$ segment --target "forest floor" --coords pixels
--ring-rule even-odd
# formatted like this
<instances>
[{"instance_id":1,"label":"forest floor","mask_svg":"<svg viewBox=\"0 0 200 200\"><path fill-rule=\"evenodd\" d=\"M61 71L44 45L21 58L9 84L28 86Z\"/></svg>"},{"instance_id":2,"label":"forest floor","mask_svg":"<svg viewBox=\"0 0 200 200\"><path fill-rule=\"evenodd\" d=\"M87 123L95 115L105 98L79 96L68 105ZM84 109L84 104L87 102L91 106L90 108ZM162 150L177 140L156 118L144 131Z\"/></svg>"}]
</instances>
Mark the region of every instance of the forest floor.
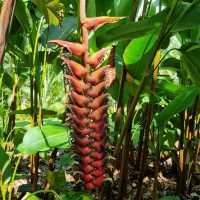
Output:
<instances>
[{"instance_id":1,"label":"forest floor","mask_svg":"<svg viewBox=\"0 0 200 200\"><path fill-rule=\"evenodd\" d=\"M57 178L59 179L59 183L56 188L62 188L69 191L80 191L83 189L80 177L80 173L76 165L70 166L65 167L65 169L60 170L62 163L59 159L60 156L64 155L64 151L61 151L57 157L56 162L55 172L57 173ZM177 181L176 178L176 174L172 168L171 162L170 160L160 167L160 171L158 175L158 194L160 198L166 196L174 196L176 193L176 185ZM111 158L110 162L107 162L106 171L109 172L106 179L108 183L111 183L107 189L103 192L104 200L118 200L120 175L119 170L114 168L115 167L111 164L113 161ZM151 200L152 196L154 180L154 172L153 163L149 162L143 181L143 190L142 192L143 196L142 200ZM124 200L133 200L136 194L137 188L137 179L138 173L133 166L134 165L128 164L128 170L127 191L124 195ZM27 178L23 178L23 175L22 178L18 178L15 182L15 189L19 200L23 199L24 193L30 191L30 185L27 181ZM46 183L47 178L51 174L46 175L46 171L48 171L48 162L41 161L39 171L39 189L44 187ZM200 182L196 181L195 180L191 194L183 197L180 199L187 200L200 200ZM24 158L22 163L19 169L21 174L27 175L31 171L27 167L29 162L29 158ZM100 192L94 192L93 195L94 199L99 199L96 194Z\"/></svg>"}]
</instances>

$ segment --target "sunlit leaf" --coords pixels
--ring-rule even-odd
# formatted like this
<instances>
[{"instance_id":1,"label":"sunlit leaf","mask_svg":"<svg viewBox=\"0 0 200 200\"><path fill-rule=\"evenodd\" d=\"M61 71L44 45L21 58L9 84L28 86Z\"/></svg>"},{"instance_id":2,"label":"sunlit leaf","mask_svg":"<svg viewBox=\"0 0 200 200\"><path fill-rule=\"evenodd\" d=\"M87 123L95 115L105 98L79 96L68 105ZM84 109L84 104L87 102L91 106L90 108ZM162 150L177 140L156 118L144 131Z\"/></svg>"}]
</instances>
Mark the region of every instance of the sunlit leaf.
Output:
<instances>
[{"instance_id":1,"label":"sunlit leaf","mask_svg":"<svg viewBox=\"0 0 200 200\"><path fill-rule=\"evenodd\" d=\"M56 123L54 124L48 124L44 125L41 129L38 127L30 128L26 133L23 139L23 143L18 146L18 150L23 153L28 154L34 154L41 151L46 151L56 147L59 148L65 148L69 146L69 139L70 139L64 126L60 124Z\"/></svg>"},{"instance_id":2,"label":"sunlit leaf","mask_svg":"<svg viewBox=\"0 0 200 200\"><path fill-rule=\"evenodd\" d=\"M130 65L130 64L134 64L140 61L143 56L144 55L148 53L153 47L158 37L158 35L154 33L150 33L143 36L132 40L129 44L125 50L123 57L124 57L125 64Z\"/></svg>"}]
</instances>

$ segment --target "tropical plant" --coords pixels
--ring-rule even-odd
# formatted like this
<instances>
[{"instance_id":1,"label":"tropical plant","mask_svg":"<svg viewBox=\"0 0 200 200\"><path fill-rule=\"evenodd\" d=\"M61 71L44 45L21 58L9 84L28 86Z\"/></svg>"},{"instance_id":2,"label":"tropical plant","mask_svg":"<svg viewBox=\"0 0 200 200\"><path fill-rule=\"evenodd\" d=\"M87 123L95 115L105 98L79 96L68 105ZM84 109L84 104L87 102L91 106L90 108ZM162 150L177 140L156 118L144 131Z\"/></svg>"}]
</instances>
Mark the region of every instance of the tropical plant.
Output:
<instances>
[{"instance_id":1,"label":"tropical plant","mask_svg":"<svg viewBox=\"0 0 200 200\"><path fill-rule=\"evenodd\" d=\"M199 164L200 108L199 104L200 84L199 78L200 70L199 62L200 46L200 0L111 0L42 0L5 0L0 2L0 119L0 186L1 190L0 199L137 199L199 199Z\"/></svg>"}]
</instances>

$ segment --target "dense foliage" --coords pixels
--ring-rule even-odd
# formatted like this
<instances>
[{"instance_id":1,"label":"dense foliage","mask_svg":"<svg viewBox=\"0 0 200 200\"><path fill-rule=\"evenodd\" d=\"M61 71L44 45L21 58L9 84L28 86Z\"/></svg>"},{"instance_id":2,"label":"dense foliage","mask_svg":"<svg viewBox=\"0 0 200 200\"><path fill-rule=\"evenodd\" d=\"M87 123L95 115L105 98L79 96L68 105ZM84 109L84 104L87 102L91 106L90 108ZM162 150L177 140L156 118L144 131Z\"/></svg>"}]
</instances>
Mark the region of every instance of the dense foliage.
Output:
<instances>
[{"instance_id":1,"label":"dense foliage","mask_svg":"<svg viewBox=\"0 0 200 200\"><path fill-rule=\"evenodd\" d=\"M116 16L112 18L100 18L110 20L108 24L95 21L99 25L98 30L93 21L87 21L83 23L80 19L80 3L85 0L5 0L0 2L1 9L0 18L0 154L0 200L23 199L31 200L38 199L137 199L199 199L200 165L199 151L200 147L200 64L199 60L200 52L200 0L86 0L86 16L90 19L99 16ZM85 142L95 151L100 151L89 164L93 166L97 156L101 156L101 167L92 171L104 176L96 186L102 186L96 190L93 176L91 190L86 192L82 179L82 172L79 165L84 163L85 156L81 155L82 163L76 151L82 152L86 147L79 146ZM103 126L99 126L96 132L103 133L102 137L96 133L89 137L92 140L87 143L87 137L74 137L72 129L77 129L83 126L91 126L94 119L93 125L98 127L99 120L103 121ZM88 31L88 49L73 51L69 45L84 43L83 33L85 27ZM116 77L113 70L108 73L104 73L104 68L94 69L101 63L104 67L109 63L116 72ZM86 93L80 95L82 79L89 86ZM103 85L100 93L92 96L89 94L98 92L98 84L103 84L107 79L109 87ZM77 110L77 105L89 112L82 116L78 115L82 110ZM111 54L102 59L107 50L111 50ZM86 63L84 59L87 54L92 55ZM62 48L58 48L55 44L62 41ZM100 98L96 103L100 102L96 107L94 104L95 98ZM84 71L86 64L93 66ZM88 180L90 173L83 179ZM108 137L105 142L105 131ZM64 61L65 65L61 62L60 56ZM71 42L64 45L63 41ZM89 104L83 104L89 99ZM102 109L95 112L98 107ZM106 158L103 152L105 148ZM71 101L74 97L75 103Z\"/></svg>"}]
</instances>

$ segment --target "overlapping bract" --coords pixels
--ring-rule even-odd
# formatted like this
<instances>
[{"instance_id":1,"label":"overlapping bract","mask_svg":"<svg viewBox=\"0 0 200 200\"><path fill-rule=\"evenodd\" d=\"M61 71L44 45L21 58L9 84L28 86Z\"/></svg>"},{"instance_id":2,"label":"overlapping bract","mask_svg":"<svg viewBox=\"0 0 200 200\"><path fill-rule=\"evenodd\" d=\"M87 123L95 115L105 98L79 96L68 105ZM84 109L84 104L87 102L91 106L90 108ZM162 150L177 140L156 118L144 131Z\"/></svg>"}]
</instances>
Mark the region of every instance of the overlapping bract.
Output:
<instances>
[{"instance_id":1,"label":"overlapping bract","mask_svg":"<svg viewBox=\"0 0 200 200\"><path fill-rule=\"evenodd\" d=\"M104 92L106 85L105 79L106 71L110 66L108 65L104 67L99 68L90 73L89 72L85 73L85 68L80 67L78 63L77 64L79 67L79 72L78 74L75 67L71 66L75 64L70 61L65 59L67 65L70 70L70 75L67 75L66 77L70 85L72 90L69 95L70 103L70 118L74 132L75 143L76 149L81 159L81 163L83 174L83 178L85 182L85 189L92 189L102 185L104 178L104 163L105 149L106 124L107 96Z\"/></svg>"},{"instance_id":2,"label":"overlapping bract","mask_svg":"<svg viewBox=\"0 0 200 200\"><path fill-rule=\"evenodd\" d=\"M82 172L83 172L83 179L85 182L85 188L90 190L91 189L101 186L104 180L104 161L105 153L106 131L107 95L105 92L105 88L109 86L114 79L114 67L109 65L101 66L103 60L110 50L109 48L104 48L88 57L87 64L91 67L89 68L66 57L60 57L68 67L69 74L65 77L70 85L71 90L69 94L69 106L70 112L69 116L74 135L76 150L80 156ZM50 42L58 45L63 48L65 48L72 54L76 56L81 56L84 54L86 47L82 44L59 40L51 40ZM98 27L106 23L112 23L118 21L121 17L101 17L99 18L86 18L85 22L81 22L89 31L94 30Z\"/></svg>"}]
</instances>

